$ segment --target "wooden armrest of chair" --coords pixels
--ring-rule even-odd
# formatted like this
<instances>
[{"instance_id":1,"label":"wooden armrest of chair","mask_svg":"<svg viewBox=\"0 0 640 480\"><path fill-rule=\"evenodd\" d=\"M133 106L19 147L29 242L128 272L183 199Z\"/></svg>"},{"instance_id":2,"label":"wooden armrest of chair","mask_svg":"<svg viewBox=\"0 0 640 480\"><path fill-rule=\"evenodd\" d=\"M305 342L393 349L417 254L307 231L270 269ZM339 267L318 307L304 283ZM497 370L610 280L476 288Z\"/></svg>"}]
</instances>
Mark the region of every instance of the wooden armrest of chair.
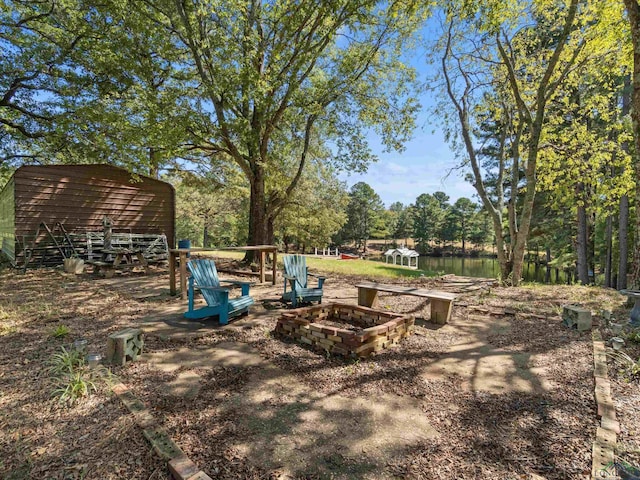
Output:
<instances>
[{"instance_id":1,"label":"wooden armrest of chair","mask_svg":"<svg viewBox=\"0 0 640 480\"><path fill-rule=\"evenodd\" d=\"M226 280L219 280L220 283L227 283L235 285L249 285L252 283L245 281Z\"/></svg>"},{"instance_id":2,"label":"wooden armrest of chair","mask_svg":"<svg viewBox=\"0 0 640 480\"><path fill-rule=\"evenodd\" d=\"M326 279L326 277L322 275L314 274L310 272L307 272L307 275L310 276L317 278L321 278Z\"/></svg>"},{"instance_id":3,"label":"wooden armrest of chair","mask_svg":"<svg viewBox=\"0 0 640 480\"><path fill-rule=\"evenodd\" d=\"M223 291L228 292L230 289L230 287L226 287L206 286L197 285L194 287L202 290L203 289L217 291Z\"/></svg>"},{"instance_id":4,"label":"wooden armrest of chair","mask_svg":"<svg viewBox=\"0 0 640 480\"><path fill-rule=\"evenodd\" d=\"M296 281L298 277L296 276L289 275L285 274L283 274L284 284L284 292L286 295L287 291L287 283L290 283L291 290L295 290L295 281Z\"/></svg>"},{"instance_id":5,"label":"wooden armrest of chair","mask_svg":"<svg viewBox=\"0 0 640 480\"><path fill-rule=\"evenodd\" d=\"M238 285L241 287L242 295L243 296L249 295L250 286L250 282L242 281L224 280L220 280L221 283L229 283L233 285Z\"/></svg>"}]
</instances>

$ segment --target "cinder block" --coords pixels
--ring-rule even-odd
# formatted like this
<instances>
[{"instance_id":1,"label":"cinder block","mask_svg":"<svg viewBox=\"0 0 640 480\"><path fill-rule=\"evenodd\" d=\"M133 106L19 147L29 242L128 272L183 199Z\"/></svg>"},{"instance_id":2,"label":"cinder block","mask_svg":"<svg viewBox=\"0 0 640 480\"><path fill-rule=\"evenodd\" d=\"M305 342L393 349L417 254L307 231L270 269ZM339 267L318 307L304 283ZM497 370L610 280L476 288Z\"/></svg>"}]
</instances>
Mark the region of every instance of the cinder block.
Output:
<instances>
[{"instance_id":1,"label":"cinder block","mask_svg":"<svg viewBox=\"0 0 640 480\"><path fill-rule=\"evenodd\" d=\"M591 311L583 308L577 305L565 305L563 308L563 314L562 316L564 325L570 328L573 328L579 331L591 330L592 326L592 318Z\"/></svg>"},{"instance_id":2,"label":"cinder block","mask_svg":"<svg viewBox=\"0 0 640 480\"><path fill-rule=\"evenodd\" d=\"M617 434L621 433L620 432L620 425L618 421L614 419L607 417L602 417L601 420L601 426L602 428L613 432Z\"/></svg>"},{"instance_id":3,"label":"cinder block","mask_svg":"<svg viewBox=\"0 0 640 480\"><path fill-rule=\"evenodd\" d=\"M158 427L143 429L143 434L151 444L155 452L161 457L167 460L167 461L185 454L182 451L162 428Z\"/></svg>"},{"instance_id":4,"label":"cinder block","mask_svg":"<svg viewBox=\"0 0 640 480\"><path fill-rule=\"evenodd\" d=\"M128 361L135 361L142 353L144 342L143 334L141 329L129 328L109 335L107 342L107 351L106 360L111 364L123 366Z\"/></svg>"}]
</instances>

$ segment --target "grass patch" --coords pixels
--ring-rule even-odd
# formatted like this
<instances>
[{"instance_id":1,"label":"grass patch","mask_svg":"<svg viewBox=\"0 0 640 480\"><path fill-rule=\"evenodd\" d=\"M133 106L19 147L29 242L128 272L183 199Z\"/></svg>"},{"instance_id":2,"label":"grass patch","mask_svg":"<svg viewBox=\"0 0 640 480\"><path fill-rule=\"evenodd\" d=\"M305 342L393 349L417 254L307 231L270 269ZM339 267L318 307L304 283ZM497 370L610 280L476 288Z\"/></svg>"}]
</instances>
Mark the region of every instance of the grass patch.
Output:
<instances>
[{"instance_id":1,"label":"grass patch","mask_svg":"<svg viewBox=\"0 0 640 480\"><path fill-rule=\"evenodd\" d=\"M413 278L423 276L436 276L437 273L428 271L411 269L381 262L368 260L347 260L327 259L311 257L307 257L307 266L312 270L331 274L354 275L369 277L394 278Z\"/></svg>"},{"instance_id":2,"label":"grass patch","mask_svg":"<svg viewBox=\"0 0 640 480\"><path fill-rule=\"evenodd\" d=\"M222 258L226 258L236 260L241 260L245 257L245 252L239 251L215 250L210 251L196 252L193 254L200 256L212 256Z\"/></svg>"},{"instance_id":3,"label":"grass patch","mask_svg":"<svg viewBox=\"0 0 640 480\"><path fill-rule=\"evenodd\" d=\"M328 274L355 275L369 277L392 278L413 278L423 276L431 277L438 275L438 273L424 270L417 270L376 261L355 259L357 260L340 260L333 258L319 258L311 256L307 256L307 266L313 271ZM238 260L244 258L244 252L217 250L208 252L197 252L200 255L204 254L221 258L226 258ZM278 269L283 270L281 259L284 254L279 253Z\"/></svg>"},{"instance_id":4,"label":"grass patch","mask_svg":"<svg viewBox=\"0 0 640 480\"><path fill-rule=\"evenodd\" d=\"M12 325L0 325L0 337L11 334L17 332L18 328Z\"/></svg>"},{"instance_id":5,"label":"grass patch","mask_svg":"<svg viewBox=\"0 0 640 480\"><path fill-rule=\"evenodd\" d=\"M12 317L12 315L0 305L0 337L11 334L17 332L17 326L14 324L16 323Z\"/></svg>"}]
</instances>

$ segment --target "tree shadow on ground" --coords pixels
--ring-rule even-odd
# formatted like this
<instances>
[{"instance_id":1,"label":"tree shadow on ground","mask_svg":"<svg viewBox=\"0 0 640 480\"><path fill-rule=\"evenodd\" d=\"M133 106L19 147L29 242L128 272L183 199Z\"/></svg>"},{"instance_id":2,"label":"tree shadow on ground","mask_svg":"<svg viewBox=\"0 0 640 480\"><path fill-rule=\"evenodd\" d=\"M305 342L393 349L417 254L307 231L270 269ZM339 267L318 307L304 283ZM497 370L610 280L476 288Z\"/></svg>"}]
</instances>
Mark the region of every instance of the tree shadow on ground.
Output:
<instances>
[{"instance_id":1,"label":"tree shadow on ground","mask_svg":"<svg viewBox=\"0 0 640 480\"><path fill-rule=\"evenodd\" d=\"M419 400L380 394L374 400L327 394L314 390L294 376L266 362L248 367L235 364L227 364L223 356L210 368L198 370L202 377L199 394L194 398L170 398L150 378L144 381L146 392L142 395L164 413L164 419L170 429L178 429L180 438L189 438L190 452L195 452L195 460L205 471L220 478L236 478L250 473L264 476L278 473L303 478L380 478L380 472L393 457L400 455L408 448L436 434L422 413ZM219 346L229 351L231 343Z\"/></svg>"}]
</instances>

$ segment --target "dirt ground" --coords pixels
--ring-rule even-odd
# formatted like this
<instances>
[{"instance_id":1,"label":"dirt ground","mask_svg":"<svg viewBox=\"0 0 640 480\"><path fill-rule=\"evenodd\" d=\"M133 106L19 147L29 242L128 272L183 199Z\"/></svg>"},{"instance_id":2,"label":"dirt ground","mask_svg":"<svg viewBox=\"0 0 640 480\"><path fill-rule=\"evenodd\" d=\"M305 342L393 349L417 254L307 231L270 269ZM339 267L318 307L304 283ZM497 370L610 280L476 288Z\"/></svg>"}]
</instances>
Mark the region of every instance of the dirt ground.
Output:
<instances>
[{"instance_id":1,"label":"dirt ground","mask_svg":"<svg viewBox=\"0 0 640 480\"><path fill-rule=\"evenodd\" d=\"M251 314L221 329L214 323L185 322L181 318L185 303L168 295L168 275L159 268L151 275L130 274L107 280L88 275L75 276L52 270L21 273L0 271L0 478L169 479L165 464L153 453L131 416L102 383L95 394L68 408L52 400L53 380L47 369L52 355L79 338L87 339L89 351L104 353L108 334L129 326L142 326L146 333L145 351L140 361L112 370L142 399L191 459L213 478L387 479L524 479L535 473L549 479L584 479L591 474L591 447L597 424L593 391L593 361L591 335L564 328L559 320L562 304L578 302L595 312L608 307L621 319L629 315L619 294L590 287L468 288L463 281L418 279L413 284L460 292L451 323L443 327L429 323L429 303L412 297L382 296L379 308L417 316L416 333L398 346L365 360L356 361L322 355L272 333L282 305L279 301L282 285L251 287L256 302ZM611 387L622 429L620 437L622 459L638 464L640 423L638 383L616 376ZM328 278L323 301L357 303L356 277ZM61 324L71 329L66 338L54 338L50 333ZM612 333L602 327L606 340Z\"/></svg>"}]
</instances>

